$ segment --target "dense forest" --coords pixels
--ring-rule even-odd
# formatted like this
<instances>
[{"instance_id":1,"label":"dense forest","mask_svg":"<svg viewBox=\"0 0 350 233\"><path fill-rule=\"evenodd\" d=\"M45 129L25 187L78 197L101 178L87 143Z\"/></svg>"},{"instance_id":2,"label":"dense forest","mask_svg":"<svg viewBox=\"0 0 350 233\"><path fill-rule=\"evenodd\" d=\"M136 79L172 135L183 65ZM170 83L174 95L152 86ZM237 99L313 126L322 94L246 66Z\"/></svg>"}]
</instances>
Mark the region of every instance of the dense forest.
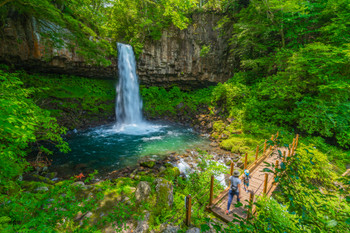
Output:
<instances>
[{"instance_id":1,"label":"dense forest","mask_svg":"<svg viewBox=\"0 0 350 233\"><path fill-rule=\"evenodd\" d=\"M178 168L168 164L159 171L145 172L96 181L97 171L85 175L81 186L82 175L56 181L53 173L46 172L52 154L71 150L65 139L67 132L84 126L89 122L99 122L114 114L115 96L114 80L95 79L59 74L43 74L7 63L0 66L0 232L123 232L183 232L196 228L202 232L350 232L350 179L346 172L350 165L350 3L346 0L253 0L24 0L0 0L0 29L4 28L8 17L33 18L44 27L54 26L55 30L42 31L40 35L45 46L57 48L73 48L92 66L110 67L112 58L118 56L116 42L131 44L137 57L143 52L145 41L158 41L169 28L184 30L191 25L193 14L214 14L222 17L215 28L223 36L229 37L229 54L236 62L228 81L199 89L193 88L146 86L141 83L140 92L143 99L143 112L148 119L164 119L188 124L195 128L202 123L205 116L209 125L206 130L221 149L238 154L254 151L256 146L278 131L278 140L267 142L278 147L288 147L297 132L300 136L298 151L279 169L270 169L279 185L272 197L261 197L256 200L256 214L247 219L237 219L236 223L223 223L206 211L205 204L194 206L192 228L185 225L182 217L173 223L173 228L164 225L172 217L178 215L187 194L196 193L199 197L205 195L203 188L212 176L226 172L226 167L211 161L213 157L210 153L198 149L198 169L183 179ZM151 183L149 198L142 201L134 194L143 182ZM160 187L170 186L173 193L173 203L169 207ZM201 47L200 56L204 57L211 52L211 44ZM254 154L249 154L248 162L253 163ZM218 186L213 192L217 195L223 187ZM193 203L205 203L200 199L194 199ZM147 229L138 228L146 221Z\"/></svg>"}]
</instances>

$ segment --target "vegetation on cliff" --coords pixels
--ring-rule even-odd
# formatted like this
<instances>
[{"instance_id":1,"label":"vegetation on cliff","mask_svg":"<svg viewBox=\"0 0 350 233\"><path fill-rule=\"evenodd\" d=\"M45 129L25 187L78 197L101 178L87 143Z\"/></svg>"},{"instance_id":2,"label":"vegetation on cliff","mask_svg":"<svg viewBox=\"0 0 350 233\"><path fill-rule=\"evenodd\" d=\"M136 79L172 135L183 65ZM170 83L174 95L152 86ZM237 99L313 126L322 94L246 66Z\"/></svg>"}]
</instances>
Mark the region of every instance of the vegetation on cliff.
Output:
<instances>
[{"instance_id":1,"label":"vegetation on cliff","mask_svg":"<svg viewBox=\"0 0 350 233\"><path fill-rule=\"evenodd\" d=\"M174 223L180 225L183 219L183 200L186 195L196 192L193 225L205 231L211 228L218 231L241 232L346 232L350 231L349 186L349 177L340 177L350 163L349 149L350 145L350 55L349 38L350 6L347 0L279 1L227 1L134 0L116 1L103 0L91 1L6 0L0 2L1 17L16 13L37 18L39 25L51 27L42 36L47 38L47 43L59 47L79 47L79 53L95 63L108 65L106 56L115 54L110 42L101 38L110 37L117 41L125 41L134 45L136 51L141 51L145 37L159 38L163 29L172 24L183 30L189 23L191 13L201 10L216 11L224 16L218 27L231 32L231 55L239 61L239 66L230 80L217 86L185 93L177 87L167 90L158 87L142 88L146 113L151 117L170 117L177 120L180 115L196 124L201 124L202 115L209 115L214 122L210 125L212 138L218 141L221 147L236 153L243 153L254 149L255 145L278 129L287 138L296 131L303 135L297 154L287 160L288 166L281 166L276 177L281 186L272 199L262 198L257 201L257 216L247 221L240 219L240 225L230 224L224 226L212 220L213 216L205 212L206 194L202 189L213 174L224 173L223 167L211 161L211 155L201 152L200 172L194 172L186 179L179 177L179 170L170 166L153 173L136 172L132 177L103 181L92 184L93 174L84 180L84 184L73 182L84 177L78 176L69 181L55 182L50 174L43 173L34 175L30 181L22 179L22 175L33 167L47 165L44 156L50 154L54 147L62 151L70 150L62 137L66 132L66 127L71 129L92 121L96 121L113 113L114 90L109 81L86 79L79 77L32 75L19 71L11 71L4 65L0 70L0 228L1 232L82 232L103 231L106 225L119 229L147 217L150 230L161 231L163 222L176 217ZM134 193L141 181L150 183L150 198L146 201L137 201ZM30 152L39 154L35 164L29 164L25 158ZM167 203L167 208L160 208Z\"/></svg>"}]
</instances>

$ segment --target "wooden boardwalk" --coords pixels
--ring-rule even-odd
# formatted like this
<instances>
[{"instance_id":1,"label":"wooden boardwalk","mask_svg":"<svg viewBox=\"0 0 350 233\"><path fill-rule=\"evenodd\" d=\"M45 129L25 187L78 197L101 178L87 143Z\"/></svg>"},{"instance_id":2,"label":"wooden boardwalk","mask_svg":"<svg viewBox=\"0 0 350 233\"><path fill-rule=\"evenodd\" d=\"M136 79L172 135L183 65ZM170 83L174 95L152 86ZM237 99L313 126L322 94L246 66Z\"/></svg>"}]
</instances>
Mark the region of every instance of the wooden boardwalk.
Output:
<instances>
[{"instance_id":1,"label":"wooden boardwalk","mask_svg":"<svg viewBox=\"0 0 350 233\"><path fill-rule=\"evenodd\" d=\"M282 151L282 154L287 152L289 148L277 148L275 149L267 150L265 154L255 162L248 167L250 171L250 178L249 193L244 190L242 181L241 188L241 203L244 205L240 207L235 207L236 201L237 199L235 195L231 205L230 211L239 216L243 218L247 218L247 210L246 205L248 205L250 196L250 192L254 192L255 198L259 195L263 194L264 185L265 177L265 173L267 173L262 170L267 166L264 162L271 164L276 164L276 160L280 163L282 159L279 155L278 150ZM213 212L213 214L225 221L228 222L232 221L234 218L233 214L226 215L225 212L227 208L229 187L228 187L216 198L213 201L211 206L208 206L208 210ZM273 174L269 173L268 177L266 194L270 196L276 187L273 183L274 179ZM239 177L242 178L242 175ZM272 169L271 167L268 168ZM254 213L254 207L253 210Z\"/></svg>"}]
</instances>

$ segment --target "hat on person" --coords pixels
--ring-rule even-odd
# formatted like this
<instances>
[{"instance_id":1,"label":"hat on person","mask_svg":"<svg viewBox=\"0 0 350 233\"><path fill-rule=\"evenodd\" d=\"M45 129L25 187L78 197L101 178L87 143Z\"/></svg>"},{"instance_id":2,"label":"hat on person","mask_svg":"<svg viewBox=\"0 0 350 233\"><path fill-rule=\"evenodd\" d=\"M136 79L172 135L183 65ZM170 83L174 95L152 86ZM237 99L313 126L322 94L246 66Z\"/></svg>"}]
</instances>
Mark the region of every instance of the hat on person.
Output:
<instances>
[{"instance_id":1,"label":"hat on person","mask_svg":"<svg viewBox=\"0 0 350 233\"><path fill-rule=\"evenodd\" d=\"M233 172L233 176L237 176L237 178L240 174L241 173L237 170L236 170Z\"/></svg>"},{"instance_id":2,"label":"hat on person","mask_svg":"<svg viewBox=\"0 0 350 233\"><path fill-rule=\"evenodd\" d=\"M245 170L244 171L244 172L246 176L249 176L250 173L248 169L247 169Z\"/></svg>"}]
</instances>

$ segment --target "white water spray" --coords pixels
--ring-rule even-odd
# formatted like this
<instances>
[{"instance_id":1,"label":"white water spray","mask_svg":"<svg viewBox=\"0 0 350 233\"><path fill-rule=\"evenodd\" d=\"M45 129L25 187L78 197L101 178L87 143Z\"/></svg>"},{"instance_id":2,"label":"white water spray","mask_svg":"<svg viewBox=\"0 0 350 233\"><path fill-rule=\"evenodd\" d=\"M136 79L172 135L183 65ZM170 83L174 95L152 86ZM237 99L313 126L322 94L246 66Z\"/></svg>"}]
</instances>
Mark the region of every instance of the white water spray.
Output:
<instances>
[{"instance_id":1,"label":"white water spray","mask_svg":"<svg viewBox=\"0 0 350 233\"><path fill-rule=\"evenodd\" d=\"M136 73L136 63L135 58L132 47L129 45L119 43L117 44L118 50L118 59L119 79L118 84L116 89L117 93L116 106L116 114L117 122L111 133L119 133L133 135L142 135L160 131L163 126L151 124L143 119L142 110L142 101L140 95L139 88L139 84L138 77Z\"/></svg>"},{"instance_id":2,"label":"white water spray","mask_svg":"<svg viewBox=\"0 0 350 233\"><path fill-rule=\"evenodd\" d=\"M142 102L140 96L139 89L139 85L138 78L136 72L136 63L132 47L129 45L119 43L117 44L118 50L118 58L119 80L117 87L116 116L118 125L143 124L142 109Z\"/></svg>"}]
</instances>

